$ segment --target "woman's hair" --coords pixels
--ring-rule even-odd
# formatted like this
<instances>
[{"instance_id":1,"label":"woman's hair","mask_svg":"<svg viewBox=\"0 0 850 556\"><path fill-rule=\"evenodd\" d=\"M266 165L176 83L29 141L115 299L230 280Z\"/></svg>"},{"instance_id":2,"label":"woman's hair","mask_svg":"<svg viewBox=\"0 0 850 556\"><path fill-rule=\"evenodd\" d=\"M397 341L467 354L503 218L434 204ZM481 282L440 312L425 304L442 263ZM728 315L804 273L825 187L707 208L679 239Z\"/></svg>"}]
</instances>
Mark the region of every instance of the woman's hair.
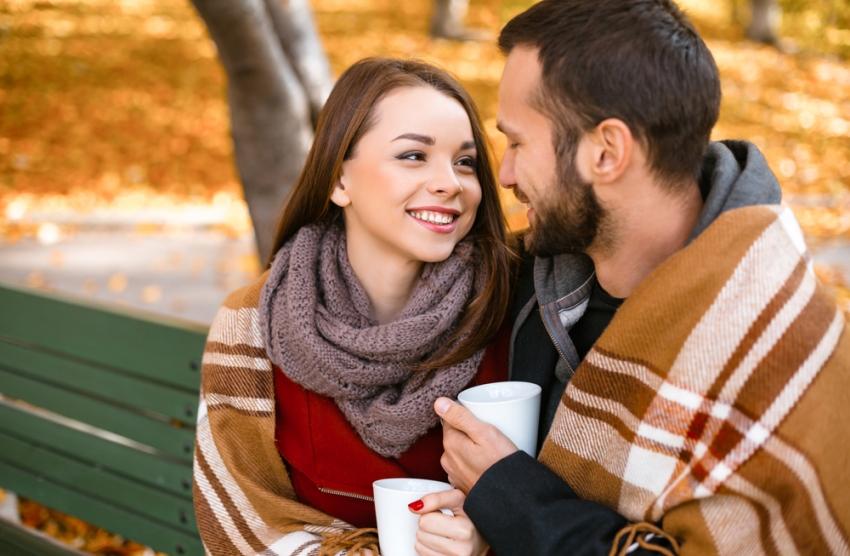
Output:
<instances>
[{"instance_id":1,"label":"woman's hair","mask_svg":"<svg viewBox=\"0 0 850 556\"><path fill-rule=\"evenodd\" d=\"M491 163L488 143L473 101L455 79L446 72L432 65L417 61L380 58L366 58L352 65L339 78L318 118L315 139L299 178L288 199L279 224L272 250L273 255L304 226L318 222L330 222L341 218L342 210L331 202L331 195L340 176L343 162L352 157L359 139L373 126L375 106L391 91L403 87L430 87L459 102L469 117L477 154L476 174L482 191L482 198L469 236L475 244L479 259L468 263L476 265L484 286L465 310L460 324L454 334L445 345L453 349L437 353L421 365L422 369L433 369L454 364L467 358L483 347L495 336L505 316L509 299L512 253L507 244L505 222L498 195L498 188ZM464 342L453 341L465 337Z\"/></svg>"}]
</instances>

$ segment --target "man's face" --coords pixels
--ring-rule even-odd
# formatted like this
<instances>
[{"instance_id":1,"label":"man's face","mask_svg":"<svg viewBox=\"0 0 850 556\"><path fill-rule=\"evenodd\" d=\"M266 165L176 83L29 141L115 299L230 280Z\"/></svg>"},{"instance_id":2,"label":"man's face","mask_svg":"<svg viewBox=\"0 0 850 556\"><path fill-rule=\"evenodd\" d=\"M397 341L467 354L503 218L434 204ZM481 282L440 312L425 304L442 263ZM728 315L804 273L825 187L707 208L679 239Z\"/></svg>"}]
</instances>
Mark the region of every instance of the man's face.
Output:
<instances>
[{"instance_id":1,"label":"man's face","mask_svg":"<svg viewBox=\"0 0 850 556\"><path fill-rule=\"evenodd\" d=\"M536 49L518 45L508 54L499 89L498 128L507 136L508 144L500 169L499 178L504 187L511 188L519 201L527 205L529 230L525 237L526 248L533 254L547 256L563 253L584 253L594 240L605 215L589 182L582 179L576 165L576 155L580 135L565 138L562 130L556 140L553 124L549 116L541 112L535 101L541 78L541 68ZM561 157L556 152L556 142L561 145Z\"/></svg>"}]
</instances>

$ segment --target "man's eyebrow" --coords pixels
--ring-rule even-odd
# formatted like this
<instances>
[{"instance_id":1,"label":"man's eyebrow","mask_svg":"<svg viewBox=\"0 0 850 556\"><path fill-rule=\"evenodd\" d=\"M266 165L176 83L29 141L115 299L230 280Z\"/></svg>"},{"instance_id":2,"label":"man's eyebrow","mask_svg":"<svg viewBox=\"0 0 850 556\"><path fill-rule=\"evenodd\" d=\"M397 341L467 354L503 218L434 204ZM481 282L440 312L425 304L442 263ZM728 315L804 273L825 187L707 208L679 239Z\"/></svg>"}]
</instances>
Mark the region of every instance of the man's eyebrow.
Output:
<instances>
[{"instance_id":1,"label":"man's eyebrow","mask_svg":"<svg viewBox=\"0 0 850 556\"><path fill-rule=\"evenodd\" d=\"M402 139L406 139L416 141L431 146L435 144L435 139L429 136L413 133L405 133L395 138L390 142L395 141Z\"/></svg>"},{"instance_id":2,"label":"man's eyebrow","mask_svg":"<svg viewBox=\"0 0 850 556\"><path fill-rule=\"evenodd\" d=\"M496 126L497 130L506 135L516 135L516 132L513 130L506 124L502 121L497 121Z\"/></svg>"}]
</instances>

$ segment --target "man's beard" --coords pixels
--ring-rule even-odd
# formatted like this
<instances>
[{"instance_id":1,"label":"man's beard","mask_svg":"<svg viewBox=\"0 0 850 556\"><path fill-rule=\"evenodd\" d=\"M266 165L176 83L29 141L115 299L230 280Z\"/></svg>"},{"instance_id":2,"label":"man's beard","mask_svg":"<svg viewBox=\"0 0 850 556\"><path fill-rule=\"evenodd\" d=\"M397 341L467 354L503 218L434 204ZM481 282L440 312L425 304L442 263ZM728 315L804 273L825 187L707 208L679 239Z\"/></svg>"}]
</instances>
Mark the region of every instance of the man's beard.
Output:
<instances>
[{"instance_id":1,"label":"man's beard","mask_svg":"<svg viewBox=\"0 0 850 556\"><path fill-rule=\"evenodd\" d=\"M605 239L600 232L607 219L607 213L600 204L591 183L583 181L577 170L573 153L559 169L556 184L550 188L548 198L540 199L534 208L536 217L525 236L524 241L527 251L538 256L551 256L568 253L573 254L585 253L595 240Z\"/></svg>"}]
</instances>

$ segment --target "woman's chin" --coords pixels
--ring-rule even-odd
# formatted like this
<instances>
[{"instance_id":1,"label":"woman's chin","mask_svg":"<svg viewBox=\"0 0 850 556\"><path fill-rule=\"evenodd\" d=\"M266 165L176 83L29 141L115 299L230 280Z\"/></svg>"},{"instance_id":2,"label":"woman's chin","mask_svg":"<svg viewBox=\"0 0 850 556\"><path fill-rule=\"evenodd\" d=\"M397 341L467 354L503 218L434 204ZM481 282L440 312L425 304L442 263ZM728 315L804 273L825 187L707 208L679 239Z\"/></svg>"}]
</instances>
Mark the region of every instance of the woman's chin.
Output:
<instances>
[{"instance_id":1,"label":"woman's chin","mask_svg":"<svg viewBox=\"0 0 850 556\"><path fill-rule=\"evenodd\" d=\"M444 246L434 246L434 248L428 249L421 249L416 253L417 259L424 263L436 263L443 262L451 256L454 250L455 244L454 243Z\"/></svg>"}]
</instances>

